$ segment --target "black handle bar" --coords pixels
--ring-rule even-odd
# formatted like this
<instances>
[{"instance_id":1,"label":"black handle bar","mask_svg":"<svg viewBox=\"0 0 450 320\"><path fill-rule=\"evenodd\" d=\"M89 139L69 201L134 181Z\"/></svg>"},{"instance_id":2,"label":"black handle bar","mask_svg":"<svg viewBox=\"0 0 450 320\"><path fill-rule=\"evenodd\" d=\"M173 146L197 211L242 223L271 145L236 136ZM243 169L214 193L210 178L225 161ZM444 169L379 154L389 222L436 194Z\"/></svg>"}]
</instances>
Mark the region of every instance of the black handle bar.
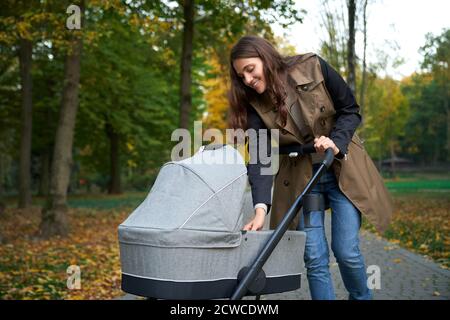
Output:
<instances>
[{"instance_id":1,"label":"black handle bar","mask_svg":"<svg viewBox=\"0 0 450 320\"><path fill-rule=\"evenodd\" d=\"M248 271L239 282L237 287L231 297L231 300L241 299L245 295L249 288L261 272L263 266L289 227L290 224L303 205L303 197L310 192L321 176L325 169L330 167L334 159L334 153L331 147L325 151L325 158L317 171L310 180L306 186L303 192L299 195L283 218L253 262L246 270Z\"/></svg>"}]
</instances>

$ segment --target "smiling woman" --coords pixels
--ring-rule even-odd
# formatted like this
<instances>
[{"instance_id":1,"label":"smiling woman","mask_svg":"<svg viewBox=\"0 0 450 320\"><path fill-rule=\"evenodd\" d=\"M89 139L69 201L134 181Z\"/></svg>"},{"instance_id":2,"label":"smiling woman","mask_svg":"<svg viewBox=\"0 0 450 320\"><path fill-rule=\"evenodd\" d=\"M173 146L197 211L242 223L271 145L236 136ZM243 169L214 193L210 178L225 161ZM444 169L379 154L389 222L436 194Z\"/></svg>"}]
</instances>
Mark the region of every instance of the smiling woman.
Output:
<instances>
[{"instance_id":1,"label":"smiling woman","mask_svg":"<svg viewBox=\"0 0 450 320\"><path fill-rule=\"evenodd\" d=\"M286 98L286 93L284 86L287 76L286 71L292 61L284 59L273 47L268 41L257 40L261 38L249 36L240 39L241 46L232 48L231 57L230 76L232 84L232 89L230 92L230 105L235 116L231 118L232 126L238 128L246 127L246 114L245 110L247 107L243 102L261 98L270 100L280 109L280 113L283 123L287 117L287 110L283 103ZM251 44L256 41L258 42L258 47Z\"/></svg>"},{"instance_id":2,"label":"smiling woman","mask_svg":"<svg viewBox=\"0 0 450 320\"><path fill-rule=\"evenodd\" d=\"M262 94L266 89L266 82L263 69L263 64L261 59L257 57L253 57L249 58L244 58L236 59L233 64L238 76L243 79L244 84L255 90L258 94Z\"/></svg>"},{"instance_id":3,"label":"smiling woman","mask_svg":"<svg viewBox=\"0 0 450 320\"><path fill-rule=\"evenodd\" d=\"M236 43L230 54L230 120L232 128L255 129L257 134L249 137L250 157L257 156L248 163L248 175L255 212L254 218L245 225L243 229L253 231L262 230L266 215L271 209L270 224L273 230L280 224L286 213L322 163L324 151L330 148L334 151L336 160L308 195L315 199L324 199L324 206L303 206L303 213L296 216L291 224L290 229L304 230L307 235L304 256L312 299L335 299L334 290L328 266L329 260L328 246L324 229L325 209L332 208L332 248L350 299L371 299L371 292L368 287L364 260L358 246L362 212L380 231L387 227L392 213L391 200L381 177L355 132L361 121L358 105L349 87L338 73L324 60L313 53L284 57L265 39L255 36L245 36ZM294 158L280 157L280 165L277 172L267 174L261 160L265 145L262 141L268 141L266 152L270 156L270 138L262 139L260 129L279 130L279 147L313 143L317 153L304 155Z\"/></svg>"}]
</instances>

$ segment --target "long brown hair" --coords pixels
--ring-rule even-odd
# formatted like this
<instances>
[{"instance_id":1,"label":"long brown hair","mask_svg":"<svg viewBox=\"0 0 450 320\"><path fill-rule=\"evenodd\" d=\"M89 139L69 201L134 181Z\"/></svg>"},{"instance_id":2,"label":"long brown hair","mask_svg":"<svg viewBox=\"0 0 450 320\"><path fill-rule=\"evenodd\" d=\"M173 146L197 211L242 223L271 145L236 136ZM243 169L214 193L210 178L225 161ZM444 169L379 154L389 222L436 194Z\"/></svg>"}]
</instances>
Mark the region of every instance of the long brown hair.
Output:
<instances>
[{"instance_id":1,"label":"long brown hair","mask_svg":"<svg viewBox=\"0 0 450 320\"><path fill-rule=\"evenodd\" d=\"M236 129L240 128L246 130L247 128L247 108L251 107L249 102L256 100L262 103L273 103L278 110L284 125L286 124L287 114L287 109L285 105L287 94L285 88L287 77L287 72L292 65L298 60L298 56L290 57L283 57L274 47L270 42L261 37L248 35L241 38L233 47L230 54L230 72L231 86L228 97L230 106L228 122L231 127ZM237 74L233 66L233 62L237 59L242 58L252 58L257 57L261 59L263 64L263 70L267 86L264 94L259 94L254 90L245 85L242 80Z\"/></svg>"}]
</instances>

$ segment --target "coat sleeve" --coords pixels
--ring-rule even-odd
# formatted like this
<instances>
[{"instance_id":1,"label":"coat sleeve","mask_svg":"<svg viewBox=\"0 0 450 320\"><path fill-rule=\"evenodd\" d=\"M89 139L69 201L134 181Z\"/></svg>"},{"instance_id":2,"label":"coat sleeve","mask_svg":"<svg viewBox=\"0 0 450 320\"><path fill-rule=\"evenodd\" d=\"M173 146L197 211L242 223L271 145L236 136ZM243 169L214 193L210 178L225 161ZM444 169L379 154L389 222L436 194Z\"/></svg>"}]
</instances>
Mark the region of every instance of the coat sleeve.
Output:
<instances>
[{"instance_id":1,"label":"coat sleeve","mask_svg":"<svg viewBox=\"0 0 450 320\"><path fill-rule=\"evenodd\" d=\"M347 152L348 146L355 131L361 122L362 119L359 113L360 108L351 90L347 84L343 79L326 61L319 57L320 64L324 78L326 87L330 94L333 101L336 112L336 122L330 134L330 138L336 145L340 151L336 158L342 158Z\"/></svg>"},{"instance_id":2,"label":"coat sleeve","mask_svg":"<svg viewBox=\"0 0 450 320\"><path fill-rule=\"evenodd\" d=\"M248 176L252 194L253 204L262 203L266 204L268 208L267 213L270 211L272 201L271 196L271 191L273 183L273 175L261 175L261 169L270 167L270 164L262 164L259 157L260 141L267 140L267 148L268 156L270 156L271 151L270 134L270 130L263 130L259 131L259 129L268 129L253 107L248 107L247 112L247 117L248 129L255 129L257 134L253 135L249 134L249 148L250 160L247 167ZM260 139L267 135L266 139ZM251 157L256 157L256 161Z\"/></svg>"}]
</instances>

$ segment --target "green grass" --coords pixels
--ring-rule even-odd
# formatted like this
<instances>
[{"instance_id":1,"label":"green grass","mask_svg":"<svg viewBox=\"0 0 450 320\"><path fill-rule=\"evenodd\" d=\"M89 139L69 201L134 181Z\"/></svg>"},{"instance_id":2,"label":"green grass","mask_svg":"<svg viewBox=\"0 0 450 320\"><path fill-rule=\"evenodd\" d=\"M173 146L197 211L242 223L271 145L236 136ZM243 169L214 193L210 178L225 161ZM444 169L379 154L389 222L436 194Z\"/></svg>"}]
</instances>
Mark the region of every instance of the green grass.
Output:
<instances>
[{"instance_id":1,"label":"green grass","mask_svg":"<svg viewBox=\"0 0 450 320\"><path fill-rule=\"evenodd\" d=\"M404 180L394 181L386 181L386 185L390 192L424 192L422 191L429 192L435 192L450 193L450 180Z\"/></svg>"},{"instance_id":2,"label":"green grass","mask_svg":"<svg viewBox=\"0 0 450 320\"><path fill-rule=\"evenodd\" d=\"M400 172L396 174L396 178L400 180L450 180L450 172L441 171L439 172L435 171L437 172ZM387 172L382 172L382 176L387 179L392 179L392 176Z\"/></svg>"},{"instance_id":3,"label":"green grass","mask_svg":"<svg viewBox=\"0 0 450 320\"><path fill-rule=\"evenodd\" d=\"M131 207L135 208L145 199L146 195L134 194L125 194L125 196L112 196L101 198L69 198L68 205L74 208L83 208L106 209L110 209L122 207Z\"/></svg>"},{"instance_id":4,"label":"green grass","mask_svg":"<svg viewBox=\"0 0 450 320\"><path fill-rule=\"evenodd\" d=\"M422 197L429 197L433 198L438 197L450 197L450 172L401 172L397 174L395 179L388 177L385 178L385 183L389 191L395 196L409 195Z\"/></svg>"},{"instance_id":5,"label":"green grass","mask_svg":"<svg viewBox=\"0 0 450 320\"><path fill-rule=\"evenodd\" d=\"M127 192L120 195L92 194L69 195L68 200L68 206L72 208L80 208L103 209L112 209L125 207L130 208L135 208L144 200L147 195L145 192ZM43 207L47 198L43 197L39 197L35 196L32 200L33 206L38 206ZM13 207L17 206L17 197L10 197L5 200L8 207Z\"/></svg>"}]
</instances>

